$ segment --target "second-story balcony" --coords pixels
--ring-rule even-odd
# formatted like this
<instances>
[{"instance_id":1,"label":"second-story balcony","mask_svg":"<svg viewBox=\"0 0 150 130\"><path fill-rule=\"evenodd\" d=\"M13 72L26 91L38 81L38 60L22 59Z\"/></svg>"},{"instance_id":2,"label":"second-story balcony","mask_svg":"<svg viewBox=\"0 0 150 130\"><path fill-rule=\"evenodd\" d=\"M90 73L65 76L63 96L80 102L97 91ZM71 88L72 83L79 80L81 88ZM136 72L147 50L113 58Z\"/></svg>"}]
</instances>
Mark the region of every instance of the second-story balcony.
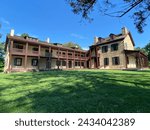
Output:
<instances>
[{"instance_id":1,"label":"second-story balcony","mask_svg":"<svg viewBox=\"0 0 150 130\"><path fill-rule=\"evenodd\" d=\"M12 54L23 55L25 55L25 49L23 49L13 48L12 50Z\"/></svg>"}]
</instances>

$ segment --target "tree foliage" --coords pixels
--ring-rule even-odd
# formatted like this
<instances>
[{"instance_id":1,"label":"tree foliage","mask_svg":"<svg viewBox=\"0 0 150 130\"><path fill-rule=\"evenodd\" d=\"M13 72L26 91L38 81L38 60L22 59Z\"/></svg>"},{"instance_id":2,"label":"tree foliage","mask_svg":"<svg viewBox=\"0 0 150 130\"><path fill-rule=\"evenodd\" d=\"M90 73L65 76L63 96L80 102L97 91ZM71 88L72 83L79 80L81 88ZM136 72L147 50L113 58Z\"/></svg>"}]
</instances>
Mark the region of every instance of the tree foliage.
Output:
<instances>
[{"instance_id":1,"label":"tree foliage","mask_svg":"<svg viewBox=\"0 0 150 130\"><path fill-rule=\"evenodd\" d=\"M78 49L82 49L80 45L72 42L69 42L62 45L65 47L75 48Z\"/></svg>"},{"instance_id":2,"label":"tree foliage","mask_svg":"<svg viewBox=\"0 0 150 130\"><path fill-rule=\"evenodd\" d=\"M140 51L144 53L144 54L148 56L149 63L150 61L150 41L145 47L141 48L139 47L135 48L135 49Z\"/></svg>"},{"instance_id":3,"label":"tree foliage","mask_svg":"<svg viewBox=\"0 0 150 130\"><path fill-rule=\"evenodd\" d=\"M21 37L29 37L29 34L28 33L25 33L21 34Z\"/></svg>"},{"instance_id":4,"label":"tree foliage","mask_svg":"<svg viewBox=\"0 0 150 130\"><path fill-rule=\"evenodd\" d=\"M134 23L138 31L138 32L142 33L143 32L143 28L146 24L146 21L150 15L150 0L121 0L116 2L115 0L66 0L70 5L72 7L72 11L76 14L81 14L83 18L84 18L91 21L92 19L89 15L94 9L95 5L99 5L98 7L101 13L102 13L109 16L114 17L122 17L128 13L130 12L132 13L132 17L134 21ZM132 12L130 11L133 10Z\"/></svg>"},{"instance_id":5,"label":"tree foliage","mask_svg":"<svg viewBox=\"0 0 150 130\"><path fill-rule=\"evenodd\" d=\"M147 53L149 62L150 62L150 41L144 48Z\"/></svg>"}]
</instances>

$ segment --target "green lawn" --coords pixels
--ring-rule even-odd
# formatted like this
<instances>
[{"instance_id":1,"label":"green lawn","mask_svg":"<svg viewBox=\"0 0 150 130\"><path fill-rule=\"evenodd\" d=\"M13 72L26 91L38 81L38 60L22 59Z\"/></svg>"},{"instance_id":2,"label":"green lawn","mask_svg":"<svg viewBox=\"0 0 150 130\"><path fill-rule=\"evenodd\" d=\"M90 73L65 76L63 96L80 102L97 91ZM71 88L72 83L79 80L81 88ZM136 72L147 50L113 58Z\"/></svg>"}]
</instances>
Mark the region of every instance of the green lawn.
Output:
<instances>
[{"instance_id":1,"label":"green lawn","mask_svg":"<svg viewBox=\"0 0 150 130\"><path fill-rule=\"evenodd\" d=\"M150 112L150 71L130 71L94 70L83 70L79 71L58 71L44 72L24 73L20 73L4 74L0 73L0 112L61 112L97 112L99 113L104 112L108 113L109 112Z\"/></svg>"}]
</instances>

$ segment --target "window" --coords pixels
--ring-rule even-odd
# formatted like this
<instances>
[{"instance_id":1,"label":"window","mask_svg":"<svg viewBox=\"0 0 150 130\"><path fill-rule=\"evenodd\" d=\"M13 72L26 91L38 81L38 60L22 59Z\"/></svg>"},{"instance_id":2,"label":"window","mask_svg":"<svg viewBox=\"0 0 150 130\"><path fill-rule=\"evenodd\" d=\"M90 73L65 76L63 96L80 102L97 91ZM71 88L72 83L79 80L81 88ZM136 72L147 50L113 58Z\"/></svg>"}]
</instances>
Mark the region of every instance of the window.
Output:
<instances>
[{"instance_id":1,"label":"window","mask_svg":"<svg viewBox=\"0 0 150 130\"><path fill-rule=\"evenodd\" d=\"M104 53L108 51L108 46L103 46L102 49L102 53Z\"/></svg>"},{"instance_id":2,"label":"window","mask_svg":"<svg viewBox=\"0 0 150 130\"><path fill-rule=\"evenodd\" d=\"M22 58L15 58L14 61L14 65L17 66L22 66Z\"/></svg>"},{"instance_id":3,"label":"window","mask_svg":"<svg viewBox=\"0 0 150 130\"><path fill-rule=\"evenodd\" d=\"M62 66L66 66L66 61L62 61Z\"/></svg>"},{"instance_id":4,"label":"window","mask_svg":"<svg viewBox=\"0 0 150 130\"><path fill-rule=\"evenodd\" d=\"M38 48L32 48L32 51L38 51Z\"/></svg>"},{"instance_id":5,"label":"window","mask_svg":"<svg viewBox=\"0 0 150 130\"><path fill-rule=\"evenodd\" d=\"M81 66L84 66L84 62L81 62Z\"/></svg>"},{"instance_id":6,"label":"window","mask_svg":"<svg viewBox=\"0 0 150 130\"><path fill-rule=\"evenodd\" d=\"M78 66L80 66L80 62L78 62Z\"/></svg>"},{"instance_id":7,"label":"window","mask_svg":"<svg viewBox=\"0 0 150 130\"><path fill-rule=\"evenodd\" d=\"M116 44L112 44L111 47L111 51L117 51L118 49L118 43Z\"/></svg>"},{"instance_id":8,"label":"window","mask_svg":"<svg viewBox=\"0 0 150 130\"><path fill-rule=\"evenodd\" d=\"M37 66L38 64L38 59L32 59L32 66Z\"/></svg>"},{"instance_id":9,"label":"window","mask_svg":"<svg viewBox=\"0 0 150 130\"><path fill-rule=\"evenodd\" d=\"M78 66L78 62L75 62L75 66Z\"/></svg>"},{"instance_id":10,"label":"window","mask_svg":"<svg viewBox=\"0 0 150 130\"><path fill-rule=\"evenodd\" d=\"M109 65L109 58L104 58L104 63L105 67L107 65Z\"/></svg>"},{"instance_id":11,"label":"window","mask_svg":"<svg viewBox=\"0 0 150 130\"><path fill-rule=\"evenodd\" d=\"M48 53L49 53L49 50L46 49L45 52Z\"/></svg>"},{"instance_id":12,"label":"window","mask_svg":"<svg viewBox=\"0 0 150 130\"><path fill-rule=\"evenodd\" d=\"M18 49L23 49L23 45L19 44L15 44L15 46L14 47Z\"/></svg>"},{"instance_id":13,"label":"window","mask_svg":"<svg viewBox=\"0 0 150 130\"><path fill-rule=\"evenodd\" d=\"M115 65L119 65L120 64L120 60L119 57L112 57L112 64Z\"/></svg>"}]
</instances>

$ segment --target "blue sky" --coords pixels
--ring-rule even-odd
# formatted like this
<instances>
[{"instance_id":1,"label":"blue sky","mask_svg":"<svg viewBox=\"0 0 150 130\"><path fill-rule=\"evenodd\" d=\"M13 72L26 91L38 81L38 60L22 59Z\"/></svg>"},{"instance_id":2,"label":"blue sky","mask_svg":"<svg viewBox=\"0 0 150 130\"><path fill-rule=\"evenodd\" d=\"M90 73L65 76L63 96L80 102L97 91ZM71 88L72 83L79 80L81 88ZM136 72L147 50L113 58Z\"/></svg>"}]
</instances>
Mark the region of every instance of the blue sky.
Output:
<instances>
[{"instance_id":1,"label":"blue sky","mask_svg":"<svg viewBox=\"0 0 150 130\"><path fill-rule=\"evenodd\" d=\"M94 21L90 23L82 19L80 15L76 15L72 13L70 6L63 0L12 0L1 0L0 5L1 3L0 14L0 22L2 25L0 32L4 35L0 40L4 42L6 38L6 34L8 34L12 28L15 30L15 34L27 33L32 36L38 37L39 39L44 41L48 36L52 42L64 43L71 41L79 44L85 49L92 44L95 36L107 37L111 33L117 34L121 32L121 28L125 26L129 29L132 34L133 38L135 42L136 46L143 47L150 41L150 20L146 21L148 25L144 28L145 30L144 34L139 34L136 29L133 23L133 19L130 19L130 14L122 18L114 18L107 16L101 15L98 11L98 7L96 7L94 12L90 14L94 19Z\"/></svg>"}]
</instances>

